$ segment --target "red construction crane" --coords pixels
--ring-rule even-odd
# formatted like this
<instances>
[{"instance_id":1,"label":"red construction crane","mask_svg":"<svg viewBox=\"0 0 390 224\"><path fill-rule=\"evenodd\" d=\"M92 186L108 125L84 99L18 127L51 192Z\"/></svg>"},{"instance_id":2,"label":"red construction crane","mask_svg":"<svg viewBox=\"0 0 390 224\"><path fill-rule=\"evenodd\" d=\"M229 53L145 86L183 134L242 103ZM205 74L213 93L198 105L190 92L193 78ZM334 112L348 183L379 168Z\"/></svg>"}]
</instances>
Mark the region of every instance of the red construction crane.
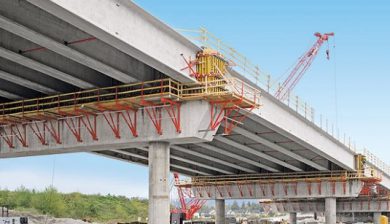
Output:
<instances>
[{"instance_id":1,"label":"red construction crane","mask_svg":"<svg viewBox=\"0 0 390 224\"><path fill-rule=\"evenodd\" d=\"M289 94L294 88L308 69L312 63L324 42L328 42L329 37L334 36L334 32L322 34L318 32L314 34L317 38L317 39L313 46L298 59L298 62L292 70L288 77L278 89L275 94L275 97L282 101L284 101ZM326 51L327 58L329 61L329 47Z\"/></svg>"},{"instance_id":2,"label":"red construction crane","mask_svg":"<svg viewBox=\"0 0 390 224\"><path fill-rule=\"evenodd\" d=\"M183 189L183 187L179 186L179 175L178 173L174 173L175 186L177 187L178 194L181 206L181 208L179 209L174 209L170 212L173 213L181 213L185 214L185 220L191 220L194 214L201 209L201 208L206 202L206 200L202 200L191 197L191 189ZM186 201L186 196L185 198L186 195L190 199Z\"/></svg>"}]
</instances>

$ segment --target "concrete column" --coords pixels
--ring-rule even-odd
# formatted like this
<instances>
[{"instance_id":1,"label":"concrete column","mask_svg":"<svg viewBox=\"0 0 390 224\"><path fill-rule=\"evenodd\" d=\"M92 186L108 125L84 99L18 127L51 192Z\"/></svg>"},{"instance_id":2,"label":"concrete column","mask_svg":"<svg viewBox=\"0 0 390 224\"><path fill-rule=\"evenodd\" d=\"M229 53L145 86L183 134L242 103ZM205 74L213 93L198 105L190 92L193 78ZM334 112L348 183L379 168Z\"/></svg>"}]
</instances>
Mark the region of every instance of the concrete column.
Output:
<instances>
[{"instance_id":1,"label":"concrete column","mask_svg":"<svg viewBox=\"0 0 390 224\"><path fill-rule=\"evenodd\" d=\"M328 224L335 224L336 222L336 198L325 198L325 223Z\"/></svg>"},{"instance_id":2,"label":"concrete column","mask_svg":"<svg viewBox=\"0 0 390 224\"><path fill-rule=\"evenodd\" d=\"M296 212L292 212L290 213L289 214L289 223L292 224L297 224L297 213Z\"/></svg>"},{"instance_id":3,"label":"concrete column","mask_svg":"<svg viewBox=\"0 0 390 224\"><path fill-rule=\"evenodd\" d=\"M215 202L215 209L216 213L215 218L215 224L225 224L225 200L223 199L216 199Z\"/></svg>"},{"instance_id":4,"label":"concrete column","mask_svg":"<svg viewBox=\"0 0 390 224\"><path fill-rule=\"evenodd\" d=\"M169 182L170 160L169 156L170 152L169 143L163 142L151 142L149 145L149 220L148 224L169 224L170 220L170 195Z\"/></svg>"},{"instance_id":5,"label":"concrete column","mask_svg":"<svg viewBox=\"0 0 390 224\"><path fill-rule=\"evenodd\" d=\"M374 212L373 215L373 223L376 224L380 224L380 218L382 214L381 212Z\"/></svg>"}]
</instances>

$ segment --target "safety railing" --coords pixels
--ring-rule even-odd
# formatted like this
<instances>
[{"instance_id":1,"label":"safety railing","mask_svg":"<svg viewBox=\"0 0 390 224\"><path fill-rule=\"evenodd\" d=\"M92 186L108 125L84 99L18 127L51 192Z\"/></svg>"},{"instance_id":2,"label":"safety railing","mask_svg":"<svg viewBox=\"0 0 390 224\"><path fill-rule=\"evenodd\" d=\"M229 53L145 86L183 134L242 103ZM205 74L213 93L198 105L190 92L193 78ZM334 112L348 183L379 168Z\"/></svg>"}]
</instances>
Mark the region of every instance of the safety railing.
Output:
<instances>
[{"instance_id":1,"label":"safety railing","mask_svg":"<svg viewBox=\"0 0 390 224\"><path fill-rule=\"evenodd\" d=\"M200 46L209 47L220 52L234 67L235 64L235 70L260 87L267 92L272 95L278 90L280 83L272 79L271 75L252 62L242 54L222 41L222 40L211 33L205 28L201 27L199 30L193 30L177 29L190 39L195 41L195 44L199 44ZM317 116L315 109L299 97L290 92L286 100L282 102L303 117L334 138L338 143L343 145L348 149L354 153L357 153L356 142L352 141L345 133L341 133L337 126L330 122L330 120L321 115ZM377 168L389 175L390 175L390 167L378 158L375 159L371 156L373 164L378 164ZM364 151L368 154L373 155L365 149Z\"/></svg>"},{"instance_id":2,"label":"safety railing","mask_svg":"<svg viewBox=\"0 0 390 224\"><path fill-rule=\"evenodd\" d=\"M58 109L80 105L86 105L92 103L108 102L128 98L134 99L148 97L148 98L155 97L167 96L179 98L181 90L181 84L171 79L162 79L160 80L156 80L110 87L87 90L70 93L62 94L40 98L4 103L0 105L0 116L12 114L13 115L24 115L30 112L37 112L46 111L54 108Z\"/></svg>"},{"instance_id":3,"label":"safety railing","mask_svg":"<svg viewBox=\"0 0 390 224\"><path fill-rule=\"evenodd\" d=\"M243 100L243 102L252 106L258 106L260 101L260 91L235 78L229 79L217 79L196 84L182 84L170 79L165 79L142 82L110 87L87 90L33 99L17 101L0 104L0 124L9 119L8 115L12 115L13 119L18 118L24 119L29 115L44 112L56 113L60 111L64 112L66 108L80 107L89 108L100 110L115 110L118 102L128 104L129 107L143 107L142 100L154 101L161 102L161 98L170 98L176 100L185 100L208 99L225 97L228 100ZM6 119L1 119L7 117Z\"/></svg>"},{"instance_id":4,"label":"safety railing","mask_svg":"<svg viewBox=\"0 0 390 224\"><path fill-rule=\"evenodd\" d=\"M323 172L285 173L258 174L236 175L212 176L192 177L191 180L181 181L179 185L189 185L193 186L202 185L212 185L231 184L235 184L239 183L242 184L261 183L263 182L268 183L305 182L330 181L336 181L359 180L371 182L380 181L381 177L380 175L365 175L364 171L329 171Z\"/></svg>"}]
</instances>

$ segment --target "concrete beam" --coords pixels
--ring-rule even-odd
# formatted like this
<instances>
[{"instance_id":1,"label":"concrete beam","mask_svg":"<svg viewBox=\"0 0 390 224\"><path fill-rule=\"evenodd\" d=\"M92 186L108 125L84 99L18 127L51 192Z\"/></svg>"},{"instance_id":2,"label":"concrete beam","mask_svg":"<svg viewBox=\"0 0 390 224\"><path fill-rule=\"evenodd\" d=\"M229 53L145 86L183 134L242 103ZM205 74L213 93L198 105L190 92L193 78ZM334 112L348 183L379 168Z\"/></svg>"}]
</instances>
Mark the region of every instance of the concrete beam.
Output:
<instances>
[{"instance_id":1,"label":"concrete beam","mask_svg":"<svg viewBox=\"0 0 390 224\"><path fill-rule=\"evenodd\" d=\"M337 213L349 213L378 212L390 212L390 199L360 198L356 199L341 199L337 200L336 209ZM291 200L287 200L285 201L276 201L266 204L269 206L275 211L283 213L293 212L304 213L312 212L316 212L320 213L325 212L325 205L324 200L301 200L297 201Z\"/></svg>"},{"instance_id":2,"label":"concrete beam","mask_svg":"<svg viewBox=\"0 0 390 224\"><path fill-rule=\"evenodd\" d=\"M357 197L361 191L363 186L363 182L359 180L347 180L345 186L343 182L338 182L324 181L316 183L312 183L303 181L291 182L278 182L272 181L266 182L263 178L263 182L252 181L247 183L242 182L230 182L228 181L222 184L215 184L212 181L203 183L198 185L190 185L194 195L200 199L212 200L217 199L296 199L319 198L327 198L331 197L346 198Z\"/></svg>"},{"instance_id":3,"label":"concrete beam","mask_svg":"<svg viewBox=\"0 0 390 224\"><path fill-rule=\"evenodd\" d=\"M172 145L171 148L178 151L191 155L195 156L208 160L210 160L211 163L218 163L222 165L246 172L250 173L254 173L256 172L252 170L245 167L240 166L223 160L213 157L187 149L180 146L174 145Z\"/></svg>"},{"instance_id":4,"label":"concrete beam","mask_svg":"<svg viewBox=\"0 0 390 224\"><path fill-rule=\"evenodd\" d=\"M72 60L76 62L84 65L102 73L112 78L124 83L128 83L138 81L127 74L126 74L93 58L83 54L65 45L58 42L24 26L13 21L3 16L0 16L0 28L4 29L12 33L28 40L48 49Z\"/></svg>"},{"instance_id":5,"label":"concrete beam","mask_svg":"<svg viewBox=\"0 0 390 224\"><path fill-rule=\"evenodd\" d=\"M12 100L19 100L25 98L16 94L12 93L9 92L4 90L0 90L0 97L6 98Z\"/></svg>"},{"instance_id":6,"label":"concrete beam","mask_svg":"<svg viewBox=\"0 0 390 224\"><path fill-rule=\"evenodd\" d=\"M171 165L170 167L172 172L178 172L189 176L204 175L204 174L196 172L194 171L196 170L189 170L189 168L178 165L172 164ZM105 154L104 151L100 151L98 152L90 152L90 154L94 154L93 155L105 157L110 159L114 159L120 161L134 164L138 165L147 166L147 164L138 163L130 160L114 156L114 155ZM146 163L147 163L148 159L144 159ZM183 172L184 170L185 172L185 173Z\"/></svg>"},{"instance_id":7,"label":"concrete beam","mask_svg":"<svg viewBox=\"0 0 390 224\"><path fill-rule=\"evenodd\" d=\"M240 127L236 127L233 131L253 140L253 141L258 142L272 149L282 153L290 157L306 164L321 171L325 171L328 170L328 169L314 162L295 153L276 144L270 141L250 132Z\"/></svg>"},{"instance_id":8,"label":"concrete beam","mask_svg":"<svg viewBox=\"0 0 390 224\"><path fill-rule=\"evenodd\" d=\"M252 160L239 155L239 154L232 153L209 144L203 143L196 144L201 147L220 154L233 158L245 163L250 164L257 167L273 172L277 172L281 170L279 170L274 168Z\"/></svg>"},{"instance_id":9,"label":"concrete beam","mask_svg":"<svg viewBox=\"0 0 390 224\"><path fill-rule=\"evenodd\" d=\"M194 82L195 80L189 76L188 71L181 71L180 69L186 66L184 60L180 55L183 54L186 58L193 57L200 48L168 26L151 15L138 6L133 1L123 0L109 0L96 2L96 0L85 0L81 1L77 0L27 0L32 4L50 13L72 25L96 37L100 40L150 66L163 73L181 82Z\"/></svg>"},{"instance_id":10,"label":"concrete beam","mask_svg":"<svg viewBox=\"0 0 390 224\"><path fill-rule=\"evenodd\" d=\"M208 164L203 164L199 162L197 162L193 160L188 159L173 155L172 154L171 152L170 158L190 164L195 165L199 167L203 167L203 168L219 172L223 174L234 174L234 173L221 169L212 166L206 165ZM149 151L147 148L143 147L138 147L136 148L147 152ZM210 173L205 174L208 175L210 175ZM172 153L172 150L171 151Z\"/></svg>"},{"instance_id":11,"label":"concrete beam","mask_svg":"<svg viewBox=\"0 0 390 224\"><path fill-rule=\"evenodd\" d=\"M45 139L47 144L43 144L29 125L19 124L14 124L11 128L10 124L2 126L6 133L10 133L17 128L20 130L26 129L26 136L19 136L20 138L12 138L13 144L9 144L4 138L0 138L0 158L22 157L26 156L56 154L64 153L97 151L106 150L113 147L120 148L132 148L145 146L149 141L160 141L169 142L173 144L190 144L208 141L211 141L216 131L210 131L206 133L197 131L206 129L209 125L210 104L205 103L201 101L190 101L181 103L182 121L187 121L181 123L182 130L179 134L170 119L163 119L170 117L169 113L165 110L161 110L162 122L162 134L159 134L154 127L153 122L142 108L138 110L136 118L138 136L134 137L127 125L120 125L120 132L121 138L117 138L104 116L114 112L97 113L96 116L70 117L61 118L60 120L52 120L53 126L57 128L58 124L60 143L49 131L45 132ZM74 122L76 124L78 119L83 119L79 134L72 132L71 125L65 125ZM93 133L94 126L88 128L88 118L94 125L96 120L96 128ZM42 122L35 122L42 131L44 123ZM125 124L124 118L120 118L119 123ZM25 142L21 139L25 139Z\"/></svg>"},{"instance_id":12,"label":"concrete beam","mask_svg":"<svg viewBox=\"0 0 390 224\"><path fill-rule=\"evenodd\" d=\"M300 168L295 166L268 155L264 153L258 151L249 147L236 142L227 138L220 136L216 136L215 139L230 145L244 151L254 155L257 156L258 156L267 160L275 163L285 167L294 171L304 171Z\"/></svg>"},{"instance_id":13,"label":"concrete beam","mask_svg":"<svg viewBox=\"0 0 390 224\"><path fill-rule=\"evenodd\" d=\"M3 71L0 70L0 79L1 79L17 84L36 91L46 94L54 94L59 93L55 90L42 85L20 77L14 75L7 72Z\"/></svg>"},{"instance_id":14,"label":"concrete beam","mask_svg":"<svg viewBox=\"0 0 390 224\"><path fill-rule=\"evenodd\" d=\"M63 72L46 65L21 55L4 48L0 47L0 57L1 57L14 62L31 69L39 72L46 75L57 79L72 85L83 89L88 89L96 87L92 84Z\"/></svg>"}]
</instances>

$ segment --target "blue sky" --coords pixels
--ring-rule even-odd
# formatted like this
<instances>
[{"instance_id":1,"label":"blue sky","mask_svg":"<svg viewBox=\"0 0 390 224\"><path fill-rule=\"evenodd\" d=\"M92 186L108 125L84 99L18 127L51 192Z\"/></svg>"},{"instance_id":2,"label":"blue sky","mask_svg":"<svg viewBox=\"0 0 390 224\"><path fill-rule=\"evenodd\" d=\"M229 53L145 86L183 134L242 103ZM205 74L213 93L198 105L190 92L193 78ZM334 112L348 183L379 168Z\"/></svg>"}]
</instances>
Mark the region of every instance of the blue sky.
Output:
<instances>
[{"instance_id":1,"label":"blue sky","mask_svg":"<svg viewBox=\"0 0 390 224\"><path fill-rule=\"evenodd\" d=\"M300 0L296 1L282 0L211 1L207 0L190 1L174 0L163 1L136 0L139 5L169 25L175 28L195 29L203 26L232 46L244 54L263 69L278 77L315 41L313 32L336 32L335 42L330 40L331 60L327 62L323 50L295 90L297 94L311 104L316 110L317 115L321 113L331 121L337 121L341 135L345 132L355 140L358 147L366 147L390 164L390 152L387 140L390 130L390 109L388 92L390 80L390 46L389 42L390 30L390 1L365 1L361 0L347 1L332 0L324 1ZM51 183L53 166L55 164L54 186L65 192L80 191L86 193L119 194L129 196L147 197L147 183L148 173L146 167L131 164L99 157L89 154L74 154L0 160L0 169L1 187L13 188L22 185L32 188L42 189Z\"/></svg>"}]
</instances>

